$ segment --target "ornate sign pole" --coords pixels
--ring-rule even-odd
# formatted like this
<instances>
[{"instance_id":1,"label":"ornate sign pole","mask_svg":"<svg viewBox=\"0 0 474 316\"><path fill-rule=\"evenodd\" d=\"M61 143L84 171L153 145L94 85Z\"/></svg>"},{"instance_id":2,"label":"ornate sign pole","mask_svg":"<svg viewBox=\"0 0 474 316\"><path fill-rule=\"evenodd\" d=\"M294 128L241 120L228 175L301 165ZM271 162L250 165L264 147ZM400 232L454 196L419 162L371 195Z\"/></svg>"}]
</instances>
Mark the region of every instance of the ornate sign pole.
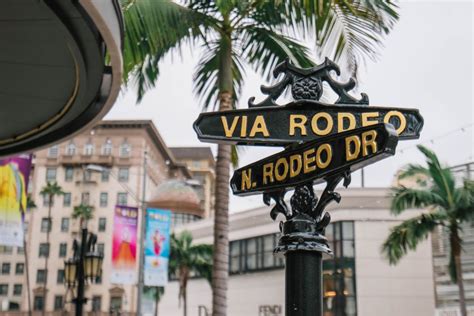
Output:
<instances>
[{"instance_id":1,"label":"ornate sign pole","mask_svg":"<svg viewBox=\"0 0 474 316\"><path fill-rule=\"evenodd\" d=\"M286 256L286 316L322 316L323 309L322 256L333 254L324 235L325 229L330 222L330 214L324 210L333 201L340 202L341 197L335 190L340 181L346 187L350 184L352 172L394 154L398 140L418 138L423 125L423 119L417 110L368 106L369 100L365 93L358 100L347 93L357 85L353 78L344 84L332 78L331 71L340 74L339 67L327 58L324 63L309 69L300 69L290 64L288 60L278 65L273 72L275 78L283 74L282 80L269 87L262 86L261 91L268 97L256 105L253 97L249 101L249 109L220 112L202 113L193 125L199 138L204 141L266 146L285 146L284 151L236 170L231 180L231 187L235 195L263 194L264 203L270 205L273 199L275 204L269 214L274 221L280 213L286 218L280 224L281 237L273 253ZM320 102L325 82L338 97L334 105ZM288 87L295 101L285 105L279 105L275 102ZM313 189L314 184L326 182L326 187L318 198ZM295 190L290 200L290 208L285 201L285 195L290 190Z\"/></svg>"}]
</instances>

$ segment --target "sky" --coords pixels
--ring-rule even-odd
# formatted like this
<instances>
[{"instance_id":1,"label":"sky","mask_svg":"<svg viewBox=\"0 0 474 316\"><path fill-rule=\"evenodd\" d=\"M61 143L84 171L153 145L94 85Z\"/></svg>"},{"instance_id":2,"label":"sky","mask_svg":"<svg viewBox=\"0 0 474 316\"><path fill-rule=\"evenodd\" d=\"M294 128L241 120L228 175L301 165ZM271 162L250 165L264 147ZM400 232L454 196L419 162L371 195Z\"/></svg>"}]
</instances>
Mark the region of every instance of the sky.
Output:
<instances>
[{"instance_id":1,"label":"sky","mask_svg":"<svg viewBox=\"0 0 474 316\"><path fill-rule=\"evenodd\" d=\"M396 171L408 163L424 163L423 157L415 146L420 143L436 151L442 162L452 166L474 160L474 62L474 24L474 3L470 1L401 1L400 6L400 19L386 39L377 62L368 61L360 66L358 90L369 95L370 105L413 108L419 109L425 123L419 140L399 141L396 155L365 168L365 187L387 187L391 185ZM210 146L215 153L216 145L203 143L198 140L192 126L201 111L199 99L193 94L193 72L199 60L199 48L185 48L180 55L175 53L165 57L160 66L161 74L155 88L149 91L140 104L136 104L136 95L132 88L123 92L105 119L152 119L168 146ZM255 96L258 101L264 98L259 88L266 81L248 68L239 107L245 108L249 97ZM240 156L240 167L282 150L279 148L245 147ZM230 210L234 212L263 205L261 195L237 197L231 195ZM354 172L351 187L361 187L360 172ZM308 43L309 48L315 45Z\"/></svg>"}]
</instances>

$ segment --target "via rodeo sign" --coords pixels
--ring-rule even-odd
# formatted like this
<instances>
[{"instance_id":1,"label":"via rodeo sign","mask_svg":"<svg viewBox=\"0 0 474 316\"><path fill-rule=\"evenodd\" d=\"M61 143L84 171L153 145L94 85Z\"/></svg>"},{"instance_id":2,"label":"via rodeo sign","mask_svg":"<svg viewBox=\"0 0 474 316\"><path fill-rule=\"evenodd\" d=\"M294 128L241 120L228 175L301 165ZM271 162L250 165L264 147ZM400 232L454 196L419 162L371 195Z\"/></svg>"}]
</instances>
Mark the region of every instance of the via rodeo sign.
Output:
<instances>
[{"instance_id":1,"label":"via rodeo sign","mask_svg":"<svg viewBox=\"0 0 474 316\"><path fill-rule=\"evenodd\" d=\"M284 151L237 170L231 180L231 187L235 195L243 195L263 193L292 188L305 182L319 183L332 176L343 173L347 176L351 172L379 160L395 154L397 140L418 139L423 125L423 119L417 109L411 109L368 106L368 96L364 93L359 101L347 93L354 88L355 82L352 78L346 83L341 83L333 79L329 72L334 71L339 75L340 71L336 64L326 58L325 63L309 69L300 69L290 64L288 60L278 65L274 71L275 79L280 74L285 74L281 81L270 87L261 86L261 90L268 97L258 104L254 103L255 97L248 101L249 109L201 113L193 126L200 140L209 142L264 146L281 146L286 148ZM326 104L319 101L323 94L323 82L327 83L338 96L334 104ZM282 106L275 102L289 85L295 101Z\"/></svg>"}]
</instances>

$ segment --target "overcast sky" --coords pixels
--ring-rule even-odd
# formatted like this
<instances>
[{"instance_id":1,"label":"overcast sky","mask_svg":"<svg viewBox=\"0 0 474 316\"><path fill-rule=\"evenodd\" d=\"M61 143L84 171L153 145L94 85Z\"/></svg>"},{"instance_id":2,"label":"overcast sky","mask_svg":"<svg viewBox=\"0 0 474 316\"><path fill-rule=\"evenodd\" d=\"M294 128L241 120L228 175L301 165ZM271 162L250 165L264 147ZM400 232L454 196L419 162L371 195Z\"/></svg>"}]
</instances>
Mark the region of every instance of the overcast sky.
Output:
<instances>
[{"instance_id":1,"label":"overcast sky","mask_svg":"<svg viewBox=\"0 0 474 316\"><path fill-rule=\"evenodd\" d=\"M473 26L474 6L472 1L403 1L400 6L401 19L386 40L378 61L369 63L360 69L359 90L369 95L370 105L418 108L423 116L425 123L420 140L399 141L397 155L365 168L365 184L371 187L387 187L392 183L394 174L399 168L408 163L423 163L423 158L416 148L416 144L422 143L436 151L445 164L455 165L474 160L473 112L474 102ZM131 91L124 93L105 119L152 119L168 146L207 146L199 142L191 126L200 113L199 103L192 91L192 75L199 58L198 50L185 49L182 55L167 56L160 65L161 74L155 89L149 92L141 103L136 105L136 95ZM245 108L249 97L256 96L258 101L263 98L258 86L265 83L260 77L248 69L240 105ZM241 167L282 149L274 148L247 147L241 155ZM261 195L247 197L231 197L230 210L235 211L262 205ZM353 176L351 187L360 187L360 175L358 171ZM210 145L214 151L216 145Z\"/></svg>"}]
</instances>

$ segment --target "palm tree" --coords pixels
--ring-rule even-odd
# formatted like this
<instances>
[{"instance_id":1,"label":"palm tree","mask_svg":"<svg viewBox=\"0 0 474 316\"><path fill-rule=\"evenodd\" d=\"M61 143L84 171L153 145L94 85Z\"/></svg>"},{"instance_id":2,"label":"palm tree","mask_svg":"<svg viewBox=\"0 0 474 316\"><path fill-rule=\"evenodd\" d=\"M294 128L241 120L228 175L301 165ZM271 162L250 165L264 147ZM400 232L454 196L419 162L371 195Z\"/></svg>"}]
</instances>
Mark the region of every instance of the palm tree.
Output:
<instances>
[{"instance_id":1,"label":"palm tree","mask_svg":"<svg viewBox=\"0 0 474 316\"><path fill-rule=\"evenodd\" d=\"M384 243L382 250L391 264L395 264L410 250L415 250L418 244L425 239L435 228L440 226L449 235L450 251L449 269L451 280L458 285L461 311L462 316L467 316L466 309L461 260L462 239L460 235L462 222L474 221L474 181L465 179L462 186L456 186L454 176L450 169L442 166L435 153L419 144L418 149L426 156L428 167L411 164L399 173L398 179L413 178L417 179L418 187L410 188L403 186L393 188L394 196L391 202L391 212L397 215L410 208L419 208L428 209L425 213L405 221L399 225L392 228L390 234Z\"/></svg>"},{"instance_id":2,"label":"palm tree","mask_svg":"<svg viewBox=\"0 0 474 316\"><path fill-rule=\"evenodd\" d=\"M24 234L23 243L23 252L25 260L26 272L25 270L26 280L27 293L28 307L28 315L32 315L31 302L31 288L30 284L29 267L29 262L27 246L26 240L26 236ZM30 194L28 194L27 197L27 211L29 211L32 209L37 207L33 199L32 199Z\"/></svg>"},{"instance_id":3,"label":"palm tree","mask_svg":"<svg viewBox=\"0 0 474 316\"><path fill-rule=\"evenodd\" d=\"M124 80L132 83L137 89L139 102L147 90L153 88L159 75L159 63L167 53L178 51L188 44L195 45L202 44L203 53L194 74L195 92L200 98L204 109L228 110L234 108L240 95L244 77L244 65L269 78L272 70L277 64L287 58L297 66L306 67L313 65L309 50L295 38L315 38L319 57L327 56L337 60L342 56L355 72L359 60L365 55L374 57L384 35L388 33L398 18L397 7L392 1L378 0L356 1L334 0L240 0L182 0L182 4L171 0L122 0L126 30L124 46ZM226 315L227 304L228 256L229 250L228 231L229 181L230 162L237 163L237 153L235 147L221 144L218 148L216 169L213 280L213 315Z\"/></svg>"},{"instance_id":4,"label":"palm tree","mask_svg":"<svg viewBox=\"0 0 474 316\"><path fill-rule=\"evenodd\" d=\"M179 301L183 300L183 315L187 316L187 283L192 273L205 277L211 283L212 263L212 246L205 244L192 245L192 236L189 232L185 231L178 236L171 234L171 248L169 266L169 272L177 276L179 281Z\"/></svg>"},{"instance_id":5,"label":"palm tree","mask_svg":"<svg viewBox=\"0 0 474 316\"><path fill-rule=\"evenodd\" d=\"M73 220L74 219L80 219L80 227L84 229L84 225L87 225L87 221L93 218L93 210L94 212L93 206L86 205L81 203L80 205L74 207L72 215Z\"/></svg>"},{"instance_id":6,"label":"palm tree","mask_svg":"<svg viewBox=\"0 0 474 316\"><path fill-rule=\"evenodd\" d=\"M42 314L45 315L46 304L46 300L48 273L48 264L50 248L50 232L52 227L52 223L51 212L54 201L55 196L63 195L64 193L61 188L56 181L52 182L48 181L46 185L41 190L40 194L47 199L48 203L48 215L47 219L48 223L48 228L46 234L46 243L48 248L48 252L45 258L45 264L44 268L46 277L45 279L44 286L45 291L44 292L44 300L45 304L43 306Z\"/></svg>"}]
</instances>

